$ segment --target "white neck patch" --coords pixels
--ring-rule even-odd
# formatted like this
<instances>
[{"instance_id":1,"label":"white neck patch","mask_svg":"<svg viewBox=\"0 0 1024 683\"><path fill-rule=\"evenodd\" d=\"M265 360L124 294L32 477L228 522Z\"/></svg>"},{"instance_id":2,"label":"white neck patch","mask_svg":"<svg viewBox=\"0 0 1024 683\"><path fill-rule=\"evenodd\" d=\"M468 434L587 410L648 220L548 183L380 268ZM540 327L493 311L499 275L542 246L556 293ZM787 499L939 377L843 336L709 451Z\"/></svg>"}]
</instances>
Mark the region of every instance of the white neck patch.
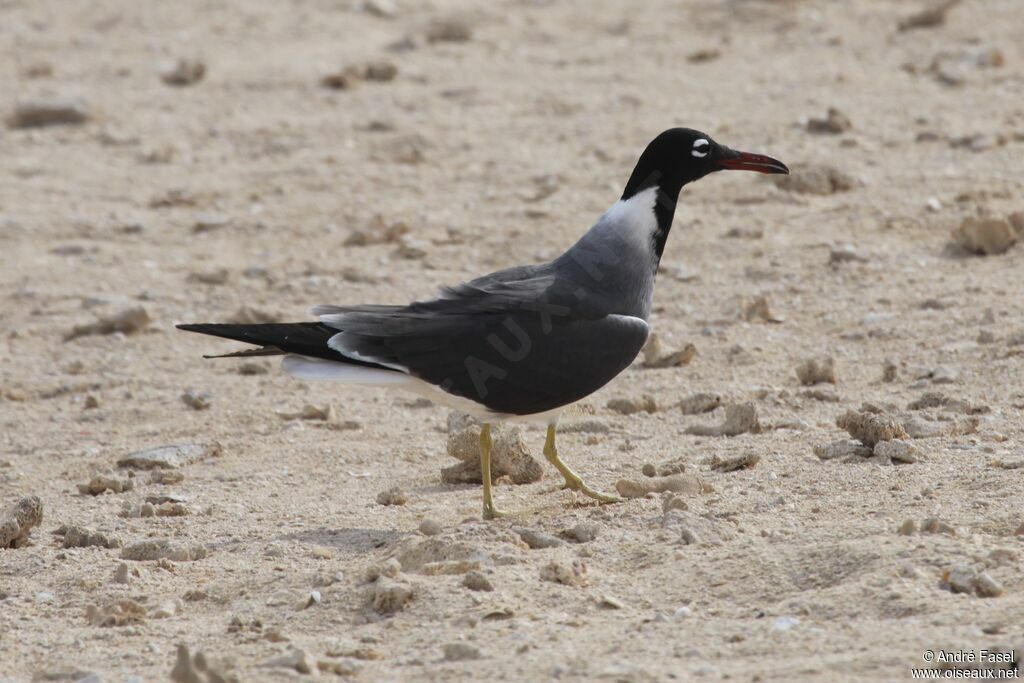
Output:
<instances>
[{"instance_id":1,"label":"white neck patch","mask_svg":"<svg viewBox=\"0 0 1024 683\"><path fill-rule=\"evenodd\" d=\"M615 233L630 243L647 251L653 250L653 239L658 227L657 219L654 210L660 189L657 185L636 193L628 199L616 202L602 217L602 222L609 224Z\"/></svg>"}]
</instances>

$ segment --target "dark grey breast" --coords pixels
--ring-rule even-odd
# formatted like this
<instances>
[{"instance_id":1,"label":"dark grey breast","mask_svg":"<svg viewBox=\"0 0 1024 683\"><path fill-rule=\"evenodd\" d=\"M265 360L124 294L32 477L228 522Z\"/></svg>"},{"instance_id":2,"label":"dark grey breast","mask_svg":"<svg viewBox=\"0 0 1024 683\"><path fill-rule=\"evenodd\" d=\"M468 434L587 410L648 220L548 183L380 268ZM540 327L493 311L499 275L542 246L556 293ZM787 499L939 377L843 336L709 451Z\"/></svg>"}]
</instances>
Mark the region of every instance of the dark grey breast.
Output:
<instances>
[{"instance_id":1,"label":"dark grey breast","mask_svg":"<svg viewBox=\"0 0 1024 683\"><path fill-rule=\"evenodd\" d=\"M606 384L632 362L647 339L648 325L643 319L614 311L603 297L585 287L566 269L550 264L509 268L442 291L438 299L399 306L318 307L314 310L325 324L343 332L332 339L331 346L347 356L394 369L401 369L452 394L473 400L498 414L529 415L550 411L583 398Z\"/></svg>"}]
</instances>

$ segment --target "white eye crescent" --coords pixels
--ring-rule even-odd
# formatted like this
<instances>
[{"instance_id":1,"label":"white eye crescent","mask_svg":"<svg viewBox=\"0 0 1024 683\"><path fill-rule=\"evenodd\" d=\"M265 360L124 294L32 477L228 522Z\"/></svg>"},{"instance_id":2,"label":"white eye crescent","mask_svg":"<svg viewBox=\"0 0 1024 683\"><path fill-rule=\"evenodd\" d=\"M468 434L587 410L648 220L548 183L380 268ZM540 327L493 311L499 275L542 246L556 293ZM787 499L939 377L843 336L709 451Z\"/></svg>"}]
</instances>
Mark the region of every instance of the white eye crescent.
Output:
<instances>
[{"instance_id":1,"label":"white eye crescent","mask_svg":"<svg viewBox=\"0 0 1024 683\"><path fill-rule=\"evenodd\" d=\"M694 141L691 153L693 157L701 158L706 157L710 149L710 145L708 139L701 138Z\"/></svg>"}]
</instances>

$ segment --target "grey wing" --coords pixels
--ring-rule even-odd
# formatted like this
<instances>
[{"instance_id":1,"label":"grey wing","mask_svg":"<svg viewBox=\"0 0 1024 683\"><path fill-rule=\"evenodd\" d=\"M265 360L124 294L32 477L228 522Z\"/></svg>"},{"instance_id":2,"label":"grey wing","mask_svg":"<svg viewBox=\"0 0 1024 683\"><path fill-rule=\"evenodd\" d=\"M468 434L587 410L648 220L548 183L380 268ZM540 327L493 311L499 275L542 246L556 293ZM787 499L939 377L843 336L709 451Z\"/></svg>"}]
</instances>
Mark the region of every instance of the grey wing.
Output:
<instances>
[{"instance_id":1,"label":"grey wing","mask_svg":"<svg viewBox=\"0 0 1024 683\"><path fill-rule=\"evenodd\" d=\"M543 266L511 269L442 291L441 298L404 307L317 307L314 311L324 324L340 330L328 344L346 357L409 373L458 396L465 397L502 414L526 415L544 412L577 401L602 387L631 363L648 337L648 326L642 319L623 315L606 315L561 289Z\"/></svg>"}]
</instances>

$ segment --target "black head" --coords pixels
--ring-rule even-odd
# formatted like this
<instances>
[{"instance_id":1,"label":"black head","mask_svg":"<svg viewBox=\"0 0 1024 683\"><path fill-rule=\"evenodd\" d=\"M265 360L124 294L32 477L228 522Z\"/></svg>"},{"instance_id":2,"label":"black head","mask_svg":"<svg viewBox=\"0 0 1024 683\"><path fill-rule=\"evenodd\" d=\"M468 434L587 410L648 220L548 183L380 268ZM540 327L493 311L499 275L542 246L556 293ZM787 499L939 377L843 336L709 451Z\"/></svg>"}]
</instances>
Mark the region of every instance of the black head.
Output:
<instances>
[{"instance_id":1,"label":"black head","mask_svg":"<svg viewBox=\"0 0 1024 683\"><path fill-rule=\"evenodd\" d=\"M764 155L737 151L717 143L707 134L689 128L674 128L665 131L651 141L640 157L622 195L624 200L652 187L658 187L658 197L655 207L660 232L656 237L656 252L660 258L671 225L678 196L682 187L711 173L723 170L745 170L771 174L789 174L789 169L781 161Z\"/></svg>"}]
</instances>

